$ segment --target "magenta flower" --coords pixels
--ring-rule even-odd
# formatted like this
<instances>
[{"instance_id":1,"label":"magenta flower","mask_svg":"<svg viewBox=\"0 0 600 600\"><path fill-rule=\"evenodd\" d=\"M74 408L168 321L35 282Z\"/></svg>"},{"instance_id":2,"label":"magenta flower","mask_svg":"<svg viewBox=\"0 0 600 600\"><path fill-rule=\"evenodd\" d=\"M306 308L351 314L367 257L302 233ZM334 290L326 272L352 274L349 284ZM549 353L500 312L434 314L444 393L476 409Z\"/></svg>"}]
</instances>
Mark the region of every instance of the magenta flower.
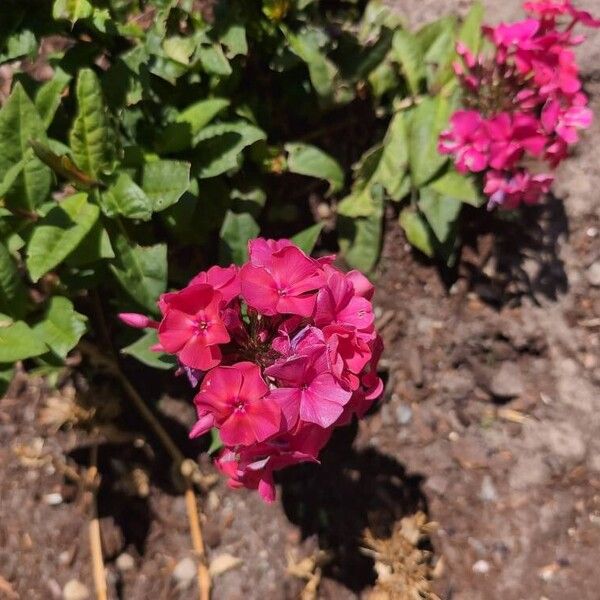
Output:
<instances>
[{"instance_id":1,"label":"magenta flower","mask_svg":"<svg viewBox=\"0 0 600 600\"><path fill-rule=\"evenodd\" d=\"M249 306L266 315L272 316L278 314L294 314L302 316L310 316L314 307L317 289L323 284L323 273L319 265L294 246L288 246L276 251L271 255L269 266L264 267L251 264L244 265L240 271L241 287L241 295Z\"/></svg>"},{"instance_id":2,"label":"magenta flower","mask_svg":"<svg viewBox=\"0 0 600 600\"><path fill-rule=\"evenodd\" d=\"M280 386L271 390L270 395L280 406L286 420L288 429L293 429L300 419L305 422L315 424L325 428L331 427L343 412L343 407L350 399L352 393L342 388L339 383L330 372L324 370L323 351L310 356L302 355L296 355L280 363L276 363L265 370L265 374L279 381Z\"/></svg>"},{"instance_id":3,"label":"magenta flower","mask_svg":"<svg viewBox=\"0 0 600 600\"><path fill-rule=\"evenodd\" d=\"M558 136L568 145L575 144L579 139L578 130L587 128L591 125L593 117L592 111L584 106L573 105L565 109L562 108L557 100L550 100L544 106L541 117L541 122L545 130L549 132L555 131Z\"/></svg>"},{"instance_id":4,"label":"magenta flower","mask_svg":"<svg viewBox=\"0 0 600 600\"><path fill-rule=\"evenodd\" d=\"M443 154L454 154L456 167L459 172L465 173L470 171L477 172L484 170L488 164L489 138L485 130L483 118L477 111L467 110L461 110L454 113L450 120L451 127L440 135L438 151Z\"/></svg>"},{"instance_id":5,"label":"magenta flower","mask_svg":"<svg viewBox=\"0 0 600 600\"><path fill-rule=\"evenodd\" d=\"M279 432L281 423L281 411L278 405L267 396L269 389L261 376L259 367L251 362L242 362L226 367L220 366L213 369L207 374L202 383L201 388L194 400L198 413L199 420L190 434L191 437L198 437L214 426L219 427L223 443L230 446L246 446L263 441Z\"/></svg>"},{"instance_id":6,"label":"magenta flower","mask_svg":"<svg viewBox=\"0 0 600 600\"><path fill-rule=\"evenodd\" d=\"M215 266L211 267L208 271L202 272L197 275L189 282L188 286L199 284L208 284L212 286L214 290L220 292L226 305L240 295L240 283L238 275L239 270L237 266L233 265L226 268Z\"/></svg>"},{"instance_id":7,"label":"magenta flower","mask_svg":"<svg viewBox=\"0 0 600 600\"><path fill-rule=\"evenodd\" d=\"M153 349L176 355L179 362L178 374L185 374L193 388L200 387L194 399L198 418L189 436L196 437L216 428L225 447L214 464L227 476L230 487L256 489L265 501L272 502L275 497L274 472L300 462L318 462L318 455L331 436L333 429L363 415L383 389L376 368L381 352L381 342L375 331L371 299L375 289L365 276L355 270L345 274L333 267L334 255L312 259L288 240L257 239L249 242L249 261L241 267L213 267L196 275L183 290L162 294L157 303L163 316L160 322L136 313L124 313L120 318L128 325L139 328L157 328L159 342Z\"/></svg>"},{"instance_id":8,"label":"magenta flower","mask_svg":"<svg viewBox=\"0 0 600 600\"><path fill-rule=\"evenodd\" d=\"M159 342L165 352L176 354L180 362L185 366L206 371L218 365L221 360L221 351L218 345L226 343L231 339L221 317L222 295L207 284L196 284L181 291L163 296L162 303L165 315L158 329Z\"/></svg>"}]
</instances>

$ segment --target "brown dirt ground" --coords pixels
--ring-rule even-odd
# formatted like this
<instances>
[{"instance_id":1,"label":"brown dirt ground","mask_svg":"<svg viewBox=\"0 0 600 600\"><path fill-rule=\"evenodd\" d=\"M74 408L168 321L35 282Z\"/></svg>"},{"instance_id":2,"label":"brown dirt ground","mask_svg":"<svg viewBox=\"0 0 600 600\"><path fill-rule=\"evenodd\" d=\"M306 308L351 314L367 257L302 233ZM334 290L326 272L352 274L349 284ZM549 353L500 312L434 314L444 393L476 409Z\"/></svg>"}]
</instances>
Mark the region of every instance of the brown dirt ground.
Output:
<instances>
[{"instance_id":1,"label":"brown dirt ground","mask_svg":"<svg viewBox=\"0 0 600 600\"><path fill-rule=\"evenodd\" d=\"M448 290L433 267L411 254L391 215L377 278L376 311L387 347L383 365L387 379L386 393L378 408L357 427L341 431L323 457L322 466L302 466L282 476L278 502L266 507L255 493L229 491L220 481L202 496L203 524L210 561L228 554L240 560L238 565L214 578L214 600L297 599L306 582L288 573L288 566L323 549L330 550L317 598L336 600L367 597L377 577L363 537L367 527L378 537L387 537L401 518L422 509L438 527L431 537L436 593L445 600L595 600L600 597L600 352L600 288L590 285L588 268L600 259L600 169L594 149L600 138L600 79L596 66L600 53L600 34L595 33L581 50L582 69L597 119L574 156L560 170L554 198L543 208L532 210L525 230L509 223L486 234L486 219L474 220L464 235L473 243L465 250L458 280ZM167 460L134 414L121 405L123 433L104 429L98 436L73 429L54 434L40 421L49 398L57 396L38 381L18 377L0 403L0 598L61 599L68 580L77 579L93 593L84 496L63 472L65 463L82 472L88 464L91 440L99 440L99 464L103 479L98 500L111 598L132 600L194 598L195 580L186 570L191 554L183 496L172 485ZM181 440L194 414L177 387L154 399L162 381L157 378L143 384L165 424ZM414 25L449 10L464 11L467 1L408 0L398 3ZM119 392L100 375L90 380L94 406L108 412ZM490 21L518 15L518 3L487 0ZM59 407L75 393L89 398L88 383L76 379L61 386ZM198 458L204 446L190 443L183 451ZM579 3L600 14L600 0ZM204 456L200 465L208 477L213 471Z\"/></svg>"}]
</instances>

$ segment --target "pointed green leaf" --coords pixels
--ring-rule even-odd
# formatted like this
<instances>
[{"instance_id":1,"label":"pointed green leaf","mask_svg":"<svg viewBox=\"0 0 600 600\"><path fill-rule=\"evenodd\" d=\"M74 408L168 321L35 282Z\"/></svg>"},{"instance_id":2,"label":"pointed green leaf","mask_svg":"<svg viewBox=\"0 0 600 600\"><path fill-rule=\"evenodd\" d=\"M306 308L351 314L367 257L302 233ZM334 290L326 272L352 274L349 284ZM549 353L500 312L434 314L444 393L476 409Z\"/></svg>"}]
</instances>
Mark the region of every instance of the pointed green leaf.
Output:
<instances>
[{"instance_id":1,"label":"pointed green leaf","mask_svg":"<svg viewBox=\"0 0 600 600\"><path fill-rule=\"evenodd\" d=\"M284 146L285 150L288 154L288 169L290 172L319 178L328 181L329 185L329 193L334 193L341 190L344 184L344 172L338 162L328 154L316 147L309 144L299 143L289 143Z\"/></svg>"},{"instance_id":2,"label":"pointed green leaf","mask_svg":"<svg viewBox=\"0 0 600 600\"><path fill-rule=\"evenodd\" d=\"M414 187L420 187L434 176L447 161L447 157L440 155L437 150L438 139L441 132L447 125L451 110L449 99L441 96L433 98L426 98L412 111L410 123L409 144L409 161L412 180Z\"/></svg>"},{"instance_id":3,"label":"pointed green leaf","mask_svg":"<svg viewBox=\"0 0 600 600\"><path fill-rule=\"evenodd\" d=\"M401 66L412 95L416 95L420 92L421 82L424 77L423 60L423 56L420 44L415 35L408 31L401 29L397 29L394 33L392 44L395 57Z\"/></svg>"},{"instance_id":4,"label":"pointed green leaf","mask_svg":"<svg viewBox=\"0 0 600 600\"><path fill-rule=\"evenodd\" d=\"M298 233L291 238L291 241L307 254L310 255L314 248L318 240L324 225L323 223L317 223L309 227Z\"/></svg>"},{"instance_id":5,"label":"pointed green leaf","mask_svg":"<svg viewBox=\"0 0 600 600\"><path fill-rule=\"evenodd\" d=\"M164 353L151 350L151 347L158 343L157 331L154 329L150 329L134 342L121 350L122 354L128 355L133 357L140 362L150 367L163 370L169 370L176 366L176 361L173 356Z\"/></svg>"},{"instance_id":6,"label":"pointed green leaf","mask_svg":"<svg viewBox=\"0 0 600 600\"><path fill-rule=\"evenodd\" d=\"M28 157L31 153L29 146L30 140L35 139L45 141L46 137L44 125L34 105L29 98L20 83L17 83L8 99L0 111L0 182L4 179L9 169ZM22 169L15 178L6 197L9 205L29 211L45 201L50 189L52 176L50 171L37 157L25 162Z\"/></svg>"},{"instance_id":7,"label":"pointed green leaf","mask_svg":"<svg viewBox=\"0 0 600 600\"><path fill-rule=\"evenodd\" d=\"M482 39L482 29L481 29L484 12L483 5L479 2L475 2L471 7L459 30L458 39L460 41L476 55L479 51Z\"/></svg>"},{"instance_id":8,"label":"pointed green leaf","mask_svg":"<svg viewBox=\"0 0 600 600\"><path fill-rule=\"evenodd\" d=\"M61 69L57 67L51 79L42 85L37 92L35 98L35 105L46 128L52 123L57 110L61 103L62 95L71 79L71 76Z\"/></svg>"},{"instance_id":9,"label":"pointed green leaf","mask_svg":"<svg viewBox=\"0 0 600 600\"><path fill-rule=\"evenodd\" d=\"M451 197L443 196L428 186L420 190L420 197L418 203L419 209L423 212L437 239L442 243L446 241L452 226L458 217L461 207L461 201Z\"/></svg>"},{"instance_id":10,"label":"pointed green leaf","mask_svg":"<svg viewBox=\"0 0 600 600\"><path fill-rule=\"evenodd\" d=\"M20 276L16 265L10 253L4 244L0 242L0 312L16 317L22 317L25 313L27 298L26 291Z\"/></svg>"},{"instance_id":11,"label":"pointed green leaf","mask_svg":"<svg viewBox=\"0 0 600 600\"><path fill-rule=\"evenodd\" d=\"M450 170L439 178L435 180L427 186L444 196L454 198L475 207L481 206L485 201L485 199L478 189L471 176L461 174L453 170Z\"/></svg>"},{"instance_id":12,"label":"pointed green leaf","mask_svg":"<svg viewBox=\"0 0 600 600\"><path fill-rule=\"evenodd\" d=\"M406 208L401 211L399 219L400 224L404 231L407 239L410 244L422 252L428 257L432 257L434 252L428 228L420 215L411 208Z\"/></svg>"},{"instance_id":13,"label":"pointed green leaf","mask_svg":"<svg viewBox=\"0 0 600 600\"><path fill-rule=\"evenodd\" d=\"M103 211L109 218L118 215L133 219L149 220L153 211L153 202L146 194L131 178L127 172L120 172L115 181L101 196L101 202Z\"/></svg>"},{"instance_id":14,"label":"pointed green leaf","mask_svg":"<svg viewBox=\"0 0 600 600\"><path fill-rule=\"evenodd\" d=\"M44 343L40 340L32 329L24 321L17 321L5 327L0 327L0 363L11 363L47 353L48 349Z\"/></svg>"},{"instance_id":15,"label":"pointed green leaf","mask_svg":"<svg viewBox=\"0 0 600 600\"><path fill-rule=\"evenodd\" d=\"M190 106L179 114L176 118L174 122L168 124L160 136L157 142L160 153L179 152L191 147L194 137L220 112L230 104L229 100L222 98L210 98L198 102Z\"/></svg>"},{"instance_id":16,"label":"pointed green leaf","mask_svg":"<svg viewBox=\"0 0 600 600\"><path fill-rule=\"evenodd\" d=\"M61 203L50 210L47 215L40 220L33 231L27 247L27 257L26 262L31 278L35 283L43 275L57 266L76 248L97 221L99 214L99 208L95 205L88 203L87 194L79 193L64 199Z\"/></svg>"},{"instance_id":17,"label":"pointed green leaf","mask_svg":"<svg viewBox=\"0 0 600 600\"><path fill-rule=\"evenodd\" d=\"M48 309L42 321L35 325L34 332L42 341L46 343L55 354L64 359L70 350L74 348L86 331L87 318L75 310L71 301L63 296L56 296L51 298Z\"/></svg>"},{"instance_id":18,"label":"pointed green leaf","mask_svg":"<svg viewBox=\"0 0 600 600\"><path fill-rule=\"evenodd\" d=\"M247 248L248 241L258 235L260 230L256 222L249 213L244 213L238 214L228 210L220 231L220 240L219 253L220 263L225 265L231 263L242 264L248 259Z\"/></svg>"},{"instance_id":19,"label":"pointed green leaf","mask_svg":"<svg viewBox=\"0 0 600 600\"><path fill-rule=\"evenodd\" d=\"M52 15L55 20L66 19L73 23L74 23L78 20L90 17L93 12L93 5L87 0L54 0Z\"/></svg>"},{"instance_id":20,"label":"pointed green leaf","mask_svg":"<svg viewBox=\"0 0 600 600\"><path fill-rule=\"evenodd\" d=\"M167 278L167 249L166 244L158 244L146 247L140 246L132 242L123 236L119 236L114 243L117 256L117 263L111 266L111 270L124 291L138 304L154 314L158 313L156 303L160 295L166 290Z\"/></svg>"},{"instance_id":21,"label":"pointed green leaf","mask_svg":"<svg viewBox=\"0 0 600 600\"><path fill-rule=\"evenodd\" d=\"M369 189L372 197L371 202L375 209L369 217L352 219L347 217L340 217L339 228L340 233L339 242L341 253L348 264L352 267L368 273L373 269L379 258L383 228L383 190L380 185L376 185Z\"/></svg>"},{"instance_id":22,"label":"pointed green leaf","mask_svg":"<svg viewBox=\"0 0 600 600\"><path fill-rule=\"evenodd\" d=\"M86 67L79 72L76 88L76 94L78 105L78 112L70 133L70 144L76 165L89 175L96 178L111 167L114 159L115 151L115 144L114 133L111 128L107 110L104 104L100 82L94 71Z\"/></svg>"},{"instance_id":23,"label":"pointed green leaf","mask_svg":"<svg viewBox=\"0 0 600 600\"><path fill-rule=\"evenodd\" d=\"M158 212L163 210L176 203L186 191L190 184L190 163L178 161L163 160L149 162L145 165L143 174L142 189L151 202L151 207L154 212Z\"/></svg>"},{"instance_id":24,"label":"pointed green leaf","mask_svg":"<svg viewBox=\"0 0 600 600\"><path fill-rule=\"evenodd\" d=\"M195 173L201 178L211 178L239 167L242 160L241 154L244 149L260 140L266 140L266 135L264 131L244 121L221 123L207 126L194 138L194 143L197 147L196 154L199 160L195 166Z\"/></svg>"}]
</instances>

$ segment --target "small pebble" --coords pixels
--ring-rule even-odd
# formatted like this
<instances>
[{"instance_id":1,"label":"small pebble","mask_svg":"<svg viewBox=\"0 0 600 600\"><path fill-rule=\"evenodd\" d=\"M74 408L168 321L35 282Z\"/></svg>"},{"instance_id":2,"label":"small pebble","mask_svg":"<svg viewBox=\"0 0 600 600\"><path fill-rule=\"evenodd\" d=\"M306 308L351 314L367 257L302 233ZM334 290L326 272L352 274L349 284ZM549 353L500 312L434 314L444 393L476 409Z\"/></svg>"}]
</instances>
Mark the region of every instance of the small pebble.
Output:
<instances>
[{"instance_id":1,"label":"small pebble","mask_svg":"<svg viewBox=\"0 0 600 600\"><path fill-rule=\"evenodd\" d=\"M478 560L473 564L472 569L474 573L481 574L486 574L490 571L490 566L488 562L484 560Z\"/></svg>"},{"instance_id":2,"label":"small pebble","mask_svg":"<svg viewBox=\"0 0 600 600\"><path fill-rule=\"evenodd\" d=\"M412 411L411 407L405 404L400 404L395 410L397 420L400 424L405 425L411 421L412 417Z\"/></svg>"},{"instance_id":3,"label":"small pebble","mask_svg":"<svg viewBox=\"0 0 600 600\"><path fill-rule=\"evenodd\" d=\"M87 600L90 596L88 588L84 584L79 581L75 579L70 579L66 584L63 589L63 600Z\"/></svg>"},{"instance_id":4,"label":"small pebble","mask_svg":"<svg viewBox=\"0 0 600 600\"><path fill-rule=\"evenodd\" d=\"M179 561L175 567L172 574L173 578L179 583L183 585L189 584L196 577L197 569L195 561L189 557L187 557Z\"/></svg>"},{"instance_id":5,"label":"small pebble","mask_svg":"<svg viewBox=\"0 0 600 600\"><path fill-rule=\"evenodd\" d=\"M600 287L600 261L597 261L590 266L586 271L586 277L591 286Z\"/></svg>"},{"instance_id":6,"label":"small pebble","mask_svg":"<svg viewBox=\"0 0 600 600\"><path fill-rule=\"evenodd\" d=\"M485 475L483 479L479 496L483 501L488 502L492 502L497 500L497 493L491 477L489 475Z\"/></svg>"},{"instance_id":7,"label":"small pebble","mask_svg":"<svg viewBox=\"0 0 600 600\"><path fill-rule=\"evenodd\" d=\"M130 554L126 553L122 553L117 557L116 561L116 565L118 569L122 572L132 570L135 566L135 560Z\"/></svg>"},{"instance_id":8,"label":"small pebble","mask_svg":"<svg viewBox=\"0 0 600 600\"><path fill-rule=\"evenodd\" d=\"M59 493L49 493L44 496L44 500L47 504L51 506L55 506L59 505L63 502L63 498L61 494Z\"/></svg>"}]
</instances>

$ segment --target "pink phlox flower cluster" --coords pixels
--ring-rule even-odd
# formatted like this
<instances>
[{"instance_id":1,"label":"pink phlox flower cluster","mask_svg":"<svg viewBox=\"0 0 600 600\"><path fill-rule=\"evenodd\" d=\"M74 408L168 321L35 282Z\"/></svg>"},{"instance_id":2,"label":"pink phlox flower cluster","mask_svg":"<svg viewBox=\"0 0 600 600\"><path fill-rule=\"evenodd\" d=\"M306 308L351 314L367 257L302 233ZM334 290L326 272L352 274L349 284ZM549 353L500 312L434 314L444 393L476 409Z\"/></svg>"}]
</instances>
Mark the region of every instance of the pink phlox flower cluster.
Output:
<instances>
[{"instance_id":1,"label":"pink phlox flower cluster","mask_svg":"<svg viewBox=\"0 0 600 600\"><path fill-rule=\"evenodd\" d=\"M592 116L586 95L582 92L578 66L572 48L585 39L572 33L577 22L590 27L600 27L600 22L585 11L577 10L569 0L539 0L524 3L524 8L530 17L516 23L502 23L494 27L484 26L483 31L493 48L492 56L486 53L475 55L462 43L456 44L460 60L453 65L464 92L465 108L452 114L449 128L440 135L438 147L440 153L453 155L458 172L484 173L484 191L489 198L489 207L515 208L520 205L536 203L550 189L552 174L533 174L526 165L536 162L555 168L568 154L568 149L579 140L579 131L591 126Z\"/></svg>"},{"instance_id":2,"label":"pink phlox flower cluster","mask_svg":"<svg viewBox=\"0 0 600 600\"><path fill-rule=\"evenodd\" d=\"M198 419L190 434L194 438L217 427L224 446L215 464L229 479L229 486L256 489L267 502L275 498L273 472L293 464L310 461L315 462L335 427L345 425L355 416L362 417L384 388L376 368L384 346L375 330L372 303L374 288L364 275L354 270L344 274L332 265L334 256L312 259L288 240L268 240L260 238L249 242L249 261L241 267L214 267L195 276L183 290L162 294L157 304L163 317L158 321L133 313L121 314L121 319L130 326L156 329L159 342L153 349L175 355L183 371L198 390L194 399Z\"/></svg>"}]
</instances>

